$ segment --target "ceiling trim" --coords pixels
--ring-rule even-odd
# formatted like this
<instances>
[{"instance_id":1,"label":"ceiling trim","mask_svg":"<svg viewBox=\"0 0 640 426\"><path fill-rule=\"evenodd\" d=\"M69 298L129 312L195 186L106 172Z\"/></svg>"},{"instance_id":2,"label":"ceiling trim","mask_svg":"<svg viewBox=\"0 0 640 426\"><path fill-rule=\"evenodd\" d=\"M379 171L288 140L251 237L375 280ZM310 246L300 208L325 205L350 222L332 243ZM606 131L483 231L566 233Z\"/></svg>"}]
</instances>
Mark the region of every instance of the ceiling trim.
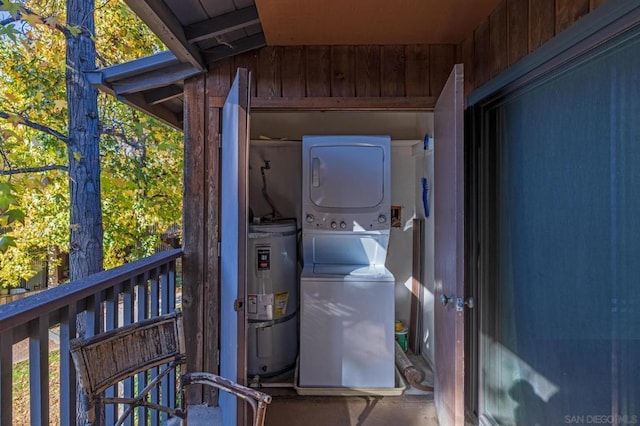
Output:
<instances>
[{"instance_id":1,"label":"ceiling trim","mask_svg":"<svg viewBox=\"0 0 640 426\"><path fill-rule=\"evenodd\" d=\"M190 44L185 35L184 28L175 15L162 1L140 0L125 0L131 9L139 16L143 18L145 22L175 56L182 62L187 62L202 71L206 69L205 64L197 46Z\"/></svg>"},{"instance_id":2,"label":"ceiling trim","mask_svg":"<svg viewBox=\"0 0 640 426\"><path fill-rule=\"evenodd\" d=\"M185 27L185 34L188 42L193 43L209 39L218 37L224 34L237 30L242 29L260 22L256 6L253 5L248 7L228 13L203 21L190 25Z\"/></svg>"}]
</instances>

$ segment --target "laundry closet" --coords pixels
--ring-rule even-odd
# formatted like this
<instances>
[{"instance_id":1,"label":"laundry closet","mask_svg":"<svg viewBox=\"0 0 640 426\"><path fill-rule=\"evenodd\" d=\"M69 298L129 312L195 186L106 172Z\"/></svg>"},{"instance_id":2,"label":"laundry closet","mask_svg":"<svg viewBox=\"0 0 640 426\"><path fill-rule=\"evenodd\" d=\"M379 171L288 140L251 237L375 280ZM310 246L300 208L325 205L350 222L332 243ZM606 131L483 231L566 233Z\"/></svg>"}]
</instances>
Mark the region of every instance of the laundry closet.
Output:
<instances>
[{"instance_id":1,"label":"laundry closet","mask_svg":"<svg viewBox=\"0 0 640 426\"><path fill-rule=\"evenodd\" d=\"M247 254L247 381L257 386L293 386L301 394L344 394L341 389L378 390L381 395L394 395L400 385L394 361L394 339L433 366L433 262L433 114L429 112L336 111L282 112L252 111L250 125L248 200L249 216Z\"/></svg>"}]
</instances>

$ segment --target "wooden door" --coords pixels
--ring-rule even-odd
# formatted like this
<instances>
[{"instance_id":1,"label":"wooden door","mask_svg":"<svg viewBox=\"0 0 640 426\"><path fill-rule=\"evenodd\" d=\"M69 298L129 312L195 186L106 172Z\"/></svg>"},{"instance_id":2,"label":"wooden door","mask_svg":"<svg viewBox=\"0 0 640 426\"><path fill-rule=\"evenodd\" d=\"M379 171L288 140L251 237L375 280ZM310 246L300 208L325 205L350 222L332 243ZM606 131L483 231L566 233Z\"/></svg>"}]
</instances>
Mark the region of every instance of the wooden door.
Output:
<instances>
[{"instance_id":1,"label":"wooden door","mask_svg":"<svg viewBox=\"0 0 640 426\"><path fill-rule=\"evenodd\" d=\"M435 263L434 267L435 281L434 333L435 367L435 403L440 424L455 426L464 425L464 348L465 344L464 325L465 308L464 281L465 256L464 243L464 182L463 85L464 81L462 64L456 64L451 73L436 104L434 115L434 179Z\"/></svg>"},{"instance_id":2,"label":"wooden door","mask_svg":"<svg viewBox=\"0 0 640 426\"><path fill-rule=\"evenodd\" d=\"M241 384L246 384L246 296L247 274L246 260L247 255L248 201L248 166L250 77L247 69L238 69L233 83L223 108L221 147L221 216L220 283L221 287L220 308L220 375ZM234 426L244 423L244 411L233 396L221 391L219 399L224 426ZM216 321L216 318L208 318L207 321Z\"/></svg>"}]
</instances>

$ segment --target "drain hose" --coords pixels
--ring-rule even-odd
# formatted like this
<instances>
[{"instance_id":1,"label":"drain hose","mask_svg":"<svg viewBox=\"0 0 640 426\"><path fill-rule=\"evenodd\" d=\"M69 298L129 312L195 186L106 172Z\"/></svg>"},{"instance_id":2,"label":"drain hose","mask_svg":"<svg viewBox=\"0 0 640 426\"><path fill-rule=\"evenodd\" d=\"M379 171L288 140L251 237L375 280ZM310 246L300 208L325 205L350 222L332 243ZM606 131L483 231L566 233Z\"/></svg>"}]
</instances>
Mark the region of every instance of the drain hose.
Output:
<instances>
[{"instance_id":1,"label":"drain hose","mask_svg":"<svg viewBox=\"0 0 640 426\"><path fill-rule=\"evenodd\" d=\"M433 392L434 390L433 386L422 385L421 383L424 378L424 374L413 365L397 342L395 342L395 359L396 365L402 374L412 387L420 390Z\"/></svg>"}]
</instances>

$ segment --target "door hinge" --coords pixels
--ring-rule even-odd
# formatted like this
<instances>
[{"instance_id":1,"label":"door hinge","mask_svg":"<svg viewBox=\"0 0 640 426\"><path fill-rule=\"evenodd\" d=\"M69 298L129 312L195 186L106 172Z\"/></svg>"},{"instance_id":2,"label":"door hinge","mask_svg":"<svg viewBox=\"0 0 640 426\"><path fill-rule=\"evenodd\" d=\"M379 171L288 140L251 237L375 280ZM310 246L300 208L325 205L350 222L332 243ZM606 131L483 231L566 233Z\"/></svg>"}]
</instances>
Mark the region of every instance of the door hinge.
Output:
<instances>
[{"instance_id":1,"label":"door hinge","mask_svg":"<svg viewBox=\"0 0 640 426\"><path fill-rule=\"evenodd\" d=\"M219 348L216 352L216 364L219 368L220 362L220 352Z\"/></svg>"},{"instance_id":2,"label":"door hinge","mask_svg":"<svg viewBox=\"0 0 640 426\"><path fill-rule=\"evenodd\" d=\"M220 257L221 255L221 243L219 240L217 243L217 256Z\"/></svg>"},{"instance_id":3,"label":"door hinge","mask_svg":"<svg viewBox=\"0 0 640 426\"><path fill-rule=\"evenodd\" d=\"M243 301L239 299L236 299L234 302L234 310L238 312L239 311L243 309Z\"/></svg>"},{"instance_id":4,"label":"door hinge","mask_svg":"<svg viewBox=\"0 0 640 426\"><path fill-rule=\"evenodd\" d=\"M222 140L221 142L222 136L221 132L216 135L217 143L218 148L221 148Z\"/></svg>"},{"instance_id":5,"label":"door hinge","mask_svg":"<svg viewBox=\"0 0 640 426\"><path fill-rule=\"evenodd\" d=\"M457 298L456 301L456 310L459 312L463 311L465 304L469 309L473 309L475 305L475 302L473 297L469 297L465 299L463 298Z\"/></svg>"}]
</instances>

